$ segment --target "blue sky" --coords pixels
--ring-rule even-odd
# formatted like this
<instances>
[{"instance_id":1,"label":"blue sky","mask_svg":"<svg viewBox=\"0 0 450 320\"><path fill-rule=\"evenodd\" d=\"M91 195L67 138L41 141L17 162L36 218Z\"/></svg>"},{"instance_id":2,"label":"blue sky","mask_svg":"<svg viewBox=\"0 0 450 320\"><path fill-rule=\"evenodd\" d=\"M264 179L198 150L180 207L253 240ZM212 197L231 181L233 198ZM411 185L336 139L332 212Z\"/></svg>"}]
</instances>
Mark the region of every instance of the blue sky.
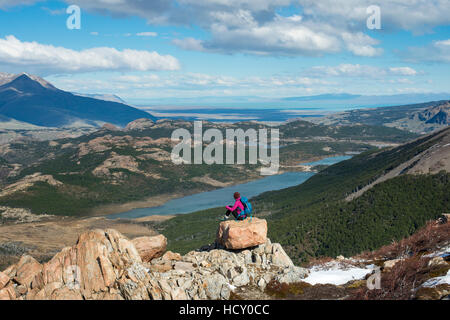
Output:
<instances>
[{"instance_id":1,"label":"blue sky","mask_svg":"<svg viewBox=\"0 0 450 320\"><path fill-rule=\"evenodd\" d=\"M70 1L0 0L0 72L38 74L63 90L87 93L117 94L128 101L169 101L173 99L208 97L256 97L273 98L331 93L346 93L370 95L385 95L423 93L448 93L450 86L450 0L387 1L349 0L336 5L334 0L172 0L141 1L137 0L76 0ZM68 15L65 10L72 3L81 8L81 30L70 30L65 26ZM365 22L370 15L366 10L371 4L380 7L381 30L369 30Z\"/></svg>"}]
</instances>

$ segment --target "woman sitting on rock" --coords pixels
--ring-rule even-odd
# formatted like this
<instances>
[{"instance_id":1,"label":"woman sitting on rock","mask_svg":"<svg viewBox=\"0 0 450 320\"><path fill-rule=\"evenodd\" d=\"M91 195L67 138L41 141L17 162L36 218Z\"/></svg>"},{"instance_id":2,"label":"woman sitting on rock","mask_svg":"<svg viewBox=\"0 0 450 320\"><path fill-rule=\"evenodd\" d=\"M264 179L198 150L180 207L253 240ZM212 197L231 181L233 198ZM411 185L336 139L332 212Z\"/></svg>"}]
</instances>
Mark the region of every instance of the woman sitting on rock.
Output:
<instances>
[{"instance_id":1,"label":"woman sitting on rock","mask_svg":"<svg viewBox=\"0 0 450 320\"><path fill-rule=\"evenodd\" d=\"M227 211L224 218L226 220L229 216L231 212L237 220L243 220L247 217L244 211L244 206L241 201L241 197L239 192L234 192L234 197L235 201L234 206L226 206Z\"/></svg>"}]
</instances>

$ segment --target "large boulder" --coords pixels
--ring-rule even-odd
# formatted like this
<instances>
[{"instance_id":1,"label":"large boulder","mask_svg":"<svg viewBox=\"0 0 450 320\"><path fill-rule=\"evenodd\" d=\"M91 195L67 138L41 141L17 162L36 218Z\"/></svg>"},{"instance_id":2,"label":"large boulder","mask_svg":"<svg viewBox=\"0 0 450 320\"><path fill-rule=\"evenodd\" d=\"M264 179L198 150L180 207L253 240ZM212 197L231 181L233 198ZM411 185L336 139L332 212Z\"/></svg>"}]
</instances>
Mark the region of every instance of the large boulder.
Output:
<instances>
[{"instance_id":1,"label":"large boulder","mask_svg":"<svg viewBox=\"0 0 450 320\"><path fill-rule=\"evenodd\" d=\"M19 261L16 266L16 275L14 279L18 284L23 285L29 288L36 275L42 271L43 266L37 261L32 257L28 255L23 255Z\"/></svg>"},{"instance_id":2,"label":"large boulder","mask_svg":"<svg viewBox=\"0 0 450 320\"><path fill-rule=\"evenodd\" d=\"M267 222L263 219L254 218L241 221L224 221L220 223L217 233L217 242L229 249L242 249L257 246L266 242L267 232Z\"/></svg>"},{"instance_id":3,"label":"large boulder","mask_svg":"<svg viewBox=\"0 0 450 320\"><path fill-rule=\"evenodd\" d=\"M146 236L133 239L132 242L137 250L143 262L149 262L153 259L161 257L165 251L167 246L167 237L161 235L150 237Z\"/></svg>"}]
</instances>

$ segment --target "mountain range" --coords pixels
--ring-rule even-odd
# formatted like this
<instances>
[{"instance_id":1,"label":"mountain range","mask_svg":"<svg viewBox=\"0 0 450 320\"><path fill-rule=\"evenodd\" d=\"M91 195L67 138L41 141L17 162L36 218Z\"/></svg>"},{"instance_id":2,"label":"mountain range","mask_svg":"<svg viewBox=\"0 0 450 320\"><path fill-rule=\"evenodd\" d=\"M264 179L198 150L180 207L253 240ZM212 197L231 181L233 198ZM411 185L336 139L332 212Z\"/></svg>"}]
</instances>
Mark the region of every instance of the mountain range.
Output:
<instances>
[{"instance_id":1,"label":"mountain range","mask_svg":"<svg viewBox=\"0 0 450 320\"><path fill-rule=\"evenodd\" d=\"M392 127L407 131L414 132L420 134L427 133L442 129L450 125L450 100L441 100L423 103L395 106L389 106L373 108L367 108L351 110L332 114L321 117L311 118L309 120L315 123L326 125L354 125L359 124L381 126Z\"/></svg>"},{"instance_id":2,"label":"mountain range","mask_svg":"<svg viewBox=\"0 0 450 320\"><path fill-rule=\"evenodd\" d=\"M78 95L58 89L43 79L23 73L19 75L2 74L0 78L0 114L3 118L12 119L43 127L61 127L77 125L78 126L93 126L98 127L107 122L121 127L134 120L141 118L146 118L155 121L155 117L148 113L122 103Z\"/></svg>"}]
</instances>

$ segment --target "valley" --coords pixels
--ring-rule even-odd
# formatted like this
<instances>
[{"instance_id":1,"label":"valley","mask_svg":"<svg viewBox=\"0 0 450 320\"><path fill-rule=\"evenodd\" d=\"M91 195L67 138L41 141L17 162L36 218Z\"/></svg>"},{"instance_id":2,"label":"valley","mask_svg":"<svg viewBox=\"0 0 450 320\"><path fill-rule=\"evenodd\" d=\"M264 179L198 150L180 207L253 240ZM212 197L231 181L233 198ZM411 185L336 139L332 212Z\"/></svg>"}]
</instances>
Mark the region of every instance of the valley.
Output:
<instances>
[{"instance_id":1,"label":"valley","mask_svg":"<svg viewBox=\"0 0 450 320\"><path fill-rule=\"evenodd\" d=\"M188 195L261 178L259 171L261 164L225 165L186 165L176 165L171 162L170 153L176 142L170 140L172 132L178 128L192 129L192 123L184 121L161 120L156 123L148 119L139 119L130 123L123 129L107 125L94 132L74 138L67 138L47 141L19 140L0 146L0 182L3 186L0 195L0 205L8 207L18 207L30 209L35 214L48 214L66 216L81 216L99 212L98 208L113 205L120 207L128 203L145 204L146 199L162 196L171 198L176 195ZM392 128L380 128L361 125L346 127L316 125L305 121L299 120L276 127L280 130L280 174L287 171L312 170L298 164L332 156L358 153L377 148L381 144L396 145L417 135ZM233 124L227 124L204 122L205 130L211 128L222 130L240 128L244 130L270 128L264 124L248 122Z\"/></svg>"}]
</instances>

